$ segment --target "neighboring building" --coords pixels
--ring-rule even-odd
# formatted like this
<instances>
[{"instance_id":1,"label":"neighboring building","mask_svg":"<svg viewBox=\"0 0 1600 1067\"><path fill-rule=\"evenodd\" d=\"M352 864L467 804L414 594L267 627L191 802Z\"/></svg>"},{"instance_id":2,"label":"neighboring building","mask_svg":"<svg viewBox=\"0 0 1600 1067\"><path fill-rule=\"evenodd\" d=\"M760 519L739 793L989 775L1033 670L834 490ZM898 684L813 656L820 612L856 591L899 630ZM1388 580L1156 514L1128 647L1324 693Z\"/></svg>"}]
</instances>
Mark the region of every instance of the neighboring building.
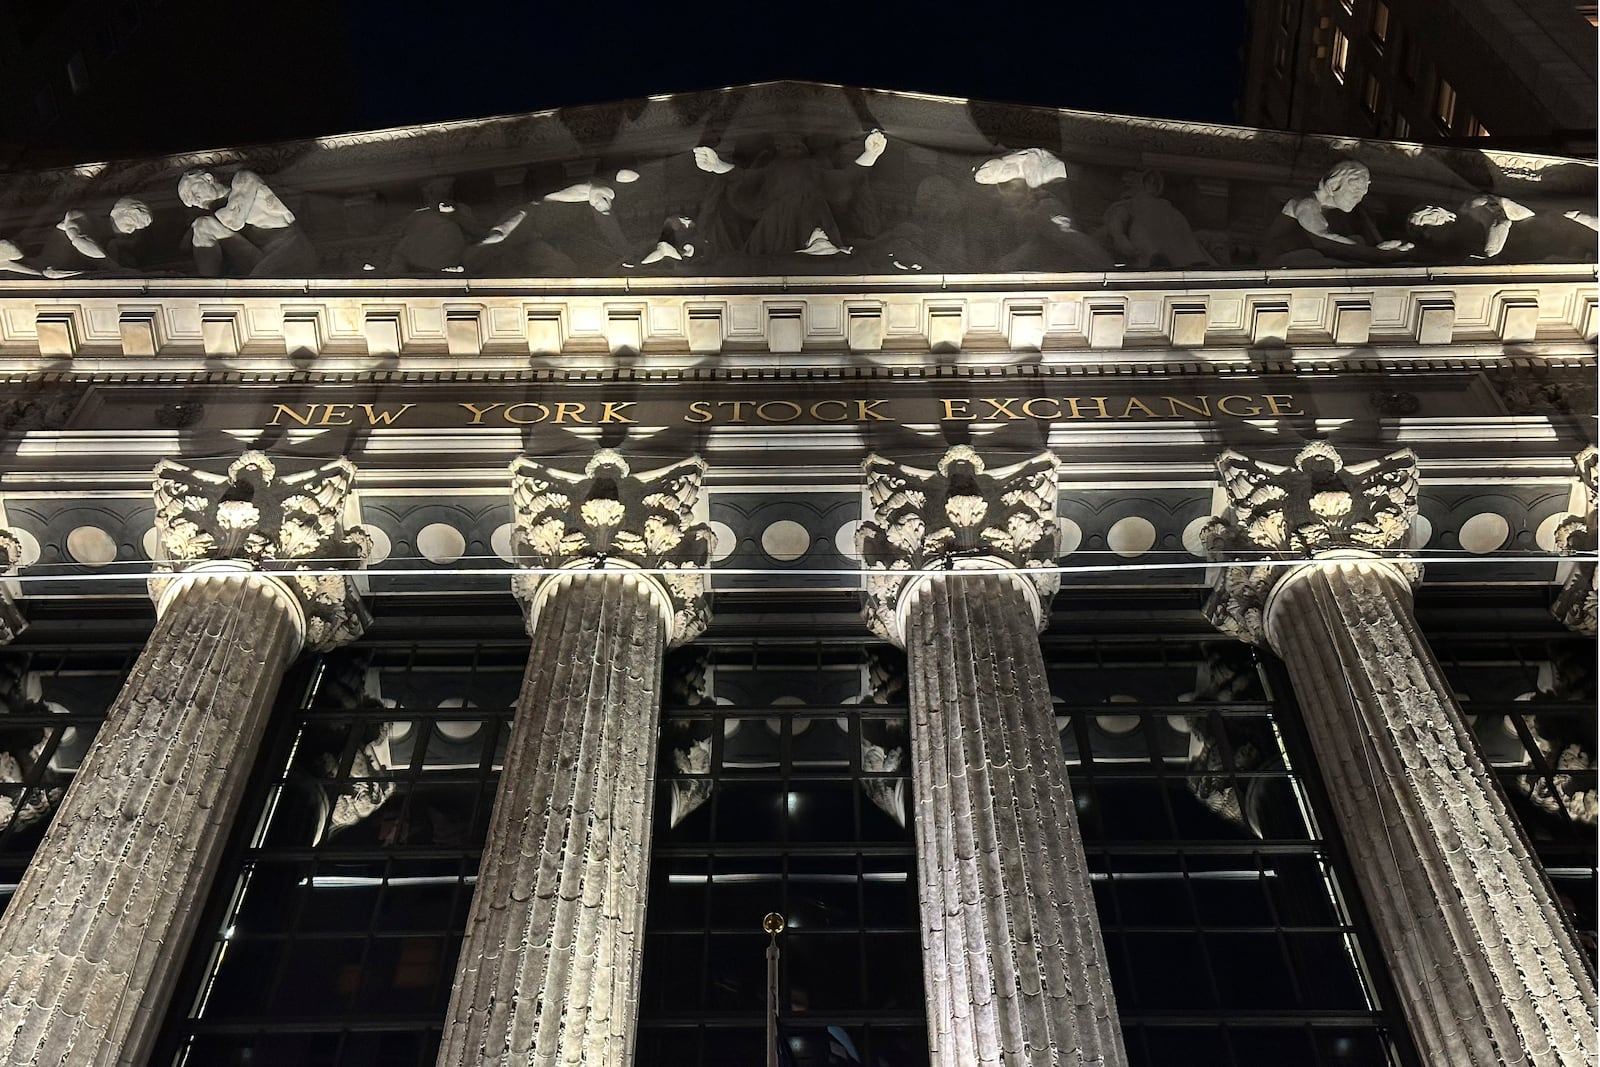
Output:
<instances>
[{"instance_id":1,"label":"neighboring building","mask_svg":"<svg viewBox=\"0 0 1600 1067\"><path fill-rule=\"evenodd\" d=\"M372 1065L549 1062L724 1065L763 1062L768 947L777 944L778 1041L792 1064L1573 1064L1595 1057L1595 165L1571 158L1307 136L783 82L614 105L14 175L0 192L0 550L15 564L0 602L0 883L0 1050L28 1064Z\"/></svg>"},{"instance_id":2,"label":"neighboring building","mask_svg":"<svg viewBox=\"0 0 1600 1067\"><path fill-rule=\"evenodd\" d=\"M1243 123L1277 129L1593 156L1597 105L1595 7L1566 0L1258 0L1252 6L1239 117Z\"/></svg>"}]
</instances>

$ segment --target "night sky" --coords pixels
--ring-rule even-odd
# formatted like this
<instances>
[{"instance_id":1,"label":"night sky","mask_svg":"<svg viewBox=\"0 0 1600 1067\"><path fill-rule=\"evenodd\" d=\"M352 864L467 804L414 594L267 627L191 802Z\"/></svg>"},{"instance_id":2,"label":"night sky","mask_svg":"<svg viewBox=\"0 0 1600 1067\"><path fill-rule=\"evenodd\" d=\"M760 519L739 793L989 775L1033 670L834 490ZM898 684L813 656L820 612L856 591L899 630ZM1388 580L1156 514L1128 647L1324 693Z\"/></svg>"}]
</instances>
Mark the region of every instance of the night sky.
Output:
<instances>
[{"instance_id":1,"label":"night sky","mask_svg":"<svg viewBox=\"0 0 1600 1067\"><path fill-rule=\"evenodd\" d=\"M253 144L388 127L558 108L779 79L797 79L982 100L1204 121L1233 121L1248 0L1147 0L1134 4L1000 0L826 0L800 5L727 0L627 5L594 0L271 0L265 5L218 10L212 0L142 1L142 18L107 51L105 33L85 32L128 6L105 0L0 0L0 21L31 25L29 63L0 65L0 99L31 101L52 81L61 114L44 124L26 110L0 117L0 171ZM67 58L77 52L87 61L88 91L68 88Z\"/></svg>"},{"instance_id":2,"label":"night sky","mask_svg":"<svg viewBox=\"0 0 1600 1067\"><path fill-rule=\"evenodd\" d=\"M1148 0L1134 4L1069 2L1025 4L1010 0L952 0L787 4L713 2L618 5L600 1L461 3L421 18L397 17L393 0L344 0L352 59L352 116L357 127L375 127L547 108L785 78L1079 109L1215 121L1231 121L1246 17L1245 0Z\"/></svg>"}]
</instances>

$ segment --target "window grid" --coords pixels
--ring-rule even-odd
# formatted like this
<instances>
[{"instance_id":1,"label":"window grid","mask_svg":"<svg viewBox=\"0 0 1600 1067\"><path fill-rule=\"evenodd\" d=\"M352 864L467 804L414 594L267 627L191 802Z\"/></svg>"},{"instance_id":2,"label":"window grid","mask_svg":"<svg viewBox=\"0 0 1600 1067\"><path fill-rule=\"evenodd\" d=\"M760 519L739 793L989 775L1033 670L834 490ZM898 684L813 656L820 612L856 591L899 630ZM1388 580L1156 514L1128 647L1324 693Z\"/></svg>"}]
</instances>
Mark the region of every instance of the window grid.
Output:
<instances>
[{"instance_id":1,"label":"window grid","mask_svg":"<svg viewBox=\"0 0 1600 1067\"><path fill-rule=\"evenodd\" d=\"M909 825L905 707L897 704L856 703L871 686L872 667L861 647L775 641L694 649L699 690L679 689L679 699L664 710L637 1063L678 1067L762 1061L764 1044L766 913L775 910L787 920L780 942L779 1000L783 1039L796 1065L862 1062L897 1067L927 1063L914 860Z\"/></svg>"},{"instance_id":2,"label":"window grid","mask_svg":"<svg viewBox=\"0 0 1600 1067\"><path fill-rule=\"evenodd\" d=\"M1399 1021L1380 999L1367 959L1380 959L1340 887L1349 875L1325 834L1317 803L1301 783L1295 742L1279 731L1279 718L1244 647L1178 638L1052 637L1044 637L1064 746L1131 1062L1252 1064L1260 1062L1410 1064Z\"/></svg>"},{"instance_id":3,"label":"window grid","mask_svg":"<svg viewBox=\"0 0 1600 1067\"><path fill-rule=\"evenodd\" d=\"M450 643L383 647L334 654L281 706L276 741L269 744L240 820L239 847L217 881L224 901L203 923L161 1047L152 1062L203 1065L286 1063L316 1067L431 1065L435 1057L527 648L509 641L503 645Z\"/></svg>"},{"instance_id":4,"label":"window grid","mask_svg":"<svg viewBox=\"0 0 1600 1067\"><path fill-rule=\"evenodd\" d=\"M61 799L100 728L137 655L138 648L111 644L99 647L13 648L0 652L0 748L0 902L0 909L7 905L45 833Z\"/></svg>"}]
</instances>

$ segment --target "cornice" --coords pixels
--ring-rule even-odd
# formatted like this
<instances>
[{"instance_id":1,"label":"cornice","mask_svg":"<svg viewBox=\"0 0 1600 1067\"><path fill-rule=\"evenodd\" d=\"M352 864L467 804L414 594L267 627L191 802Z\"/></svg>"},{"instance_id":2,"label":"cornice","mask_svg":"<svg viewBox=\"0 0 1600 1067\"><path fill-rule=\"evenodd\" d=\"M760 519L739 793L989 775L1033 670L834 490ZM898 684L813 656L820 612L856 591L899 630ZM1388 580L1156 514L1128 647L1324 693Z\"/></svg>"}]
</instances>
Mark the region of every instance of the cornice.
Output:
<instances>
[{"instance_id":1,"label":"cornice","mask_svg":"<svg viewBox=\"0 0 1600 1067\"><path fill-rule=\"evenodd\" d=\"M1594 266L1544 264L1529 268L1308 272L1149 272L1138 277L1090 275L1021 279L1013 275L971 276L939 286L899 279L813 279L718 280L639 287L572 281L558 287L545 284L233 282L8 282L0 285L0 373L292 373L373 374L400 370L496 373L541 369L607 374L669 372L701 374L728 369L893 368L984 363L1095 366L1124 363L1259 368L1288 358L1296 364L1494 359L1540 353L1539 345L1575 346L1547 354L1579 356L1591 351L1600 321Z\"/></svg>"}]
</instances>

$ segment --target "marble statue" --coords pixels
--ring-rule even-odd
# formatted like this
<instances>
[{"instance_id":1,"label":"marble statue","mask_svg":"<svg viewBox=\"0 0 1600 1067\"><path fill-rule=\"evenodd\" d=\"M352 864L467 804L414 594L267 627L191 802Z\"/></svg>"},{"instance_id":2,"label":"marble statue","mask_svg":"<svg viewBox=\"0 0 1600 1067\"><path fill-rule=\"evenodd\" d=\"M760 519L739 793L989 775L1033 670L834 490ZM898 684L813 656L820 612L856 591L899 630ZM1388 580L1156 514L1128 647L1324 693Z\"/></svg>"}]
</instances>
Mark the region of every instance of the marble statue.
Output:
<instances>
[{"instance_id":1,"label":"marble statue","mask_svg":"<svg viewBox=\"0 0 1600 1067\"><path fill-rule=\"evenodd\" d=\"M453 197L454 180L448 177L431 180L422 184L424 206L413 211L406 219L399 238L388 259L384 272L391 276L439 272L460 273L464 271L464 254L470 246L484 237L487 232L469 206L457 202Z\"/></svg>"},{"instance_id":2,"label":"marble statue","mask_svg":"<svg viewBox=\"0 0 1600 1067\"><path fill-rule=\"evenodd\" d=\"M226 189L212 173L198 169L186 172L179 180L178 193L181 202L201 213L191 224L188 241L193 250L197 274L204 276L292 277L312 273L319 258L313 245L296 224L296 217L257 173L247 170L236 171Z\"/></svg>"},{"instance_id":3,"label":"marble statue","mask_svg":"<svg viewBox=\"0 0 1600 1067\"><path fill-rule=\"evenodd\" d=\"M697 231L694 220L687 216L672 216L665 221L654 248L638 260L641 267L670 261L679 263L693 258L696 252L696 245L692 239Z\"/></svg>"},{"instance_id":4,"label":"marble statue","mask_svg":"<svg viewBox=\"0 0 1600 1067\"><path fill-rule=\"evenodd\" d=\"M1113 257L1093 238L1078 228L1070 208L1057 197L1043 197L1024 211L1021 244L995 262L995 270L1002 271L1090 271L1109 270L1114 264Z\"/></svg>"},{"instance_id":5,"label":"marble statue","mask_svg":"<svg viewBox=\"0 0 1600 1067\"><path fill-rule=\"evenodd\" d=\"M638 173L622 168L610 180L592 179L568 185L533 200L496 223L487 234L466 252L465 265L469 273L511 276L569 274L612 269L629 255L629 244L612 213L618 187L639 181Z\"/></svg>"},{"instance_id":6,"label":"marble statue","mask_svg":"<svg viewBox=\"0 0 1600 1067\"><path fill-rule=\"evenodd\" d=\"M887 147L887 138L879 129L865 135L862 151L845 168L836 168L813 155L802 137L788 132L774 135L771 150L744 169L721 157L712 146L698 146L693 153L696 166L714 178L700 211L713 251L769 256L797 253L822 256L849 253L839 215L844 215L852 233L870 237L877 229L876 209L860 182L861 173L874 166Z\"/></svg>"},{"instance_id":7,"label":"marble statue","mask_svg":"<svg viewBox=\"0 0 1600 1067\"><path fill-rule=\"evenodd\" d=\"M1332 262L1392 262L1413 248L1412 242L1381 239L1367 217L1357 211L1371 188L1370 170L1358 161L1344 160L1334 165L1319 183L1311 196L1287 200L1266 238L1263 259L1283 266L1316 265ZM1360 232L1348 233L1337 230L1329 211L1344 215Z\"/></svg>"},{"instance_id":8,"label":"marble statue","mask_svg":"<svg viewBox=\"0 0 1600 1067\"><path fill-rule=\"evenodd\" d=\"M47 237L40 258L51 266L76 273L115 273L137 266L138 237L154 222L152 214L146 203L130 197L123 197L114 204L104 225L93 219L88 212L80 209L68 210Z\"/></svg>"},{"instance_id":9,"label":"marble statue","mask_svg":"<svg viewBox=\"0 0 1600 1067\"><path fill-rule=\"evenodd\" d=\"M23 262L26 258L21 248L11 240L0 238L0 276L13 275L27 277L57 279L75 276L79 272L51 267L37 268Z\"/></svg>"},{"instance_id":10,"label":"marble statue","mask_svg":"<svg viewBox=\"0 0 1600 1067\"><path fill-rule=\"evenodd\" d=\"M1419 237L1418 243L1451 254L1453 258L1488 259L1501 255L1510 236L1513 224L1533 218L1535 213L1531 209L1504 197L1484 194L1470 198L1454 210L1436 205L1425 205L1413 211L1407 218L1408 227Z\"/></svg>"},{"instance_id":11,"label":"marble statue","mask_svg":"<svg viewBox=\"0 0 1600 1067\"><path fill-rule=\"evenodd\" d=\"M1198 242L1186 218L1163 196L1164 178L1159 172L1151 170L1128 171L1122 176L1123 193L1106 211L1103 220L1103 230L1119 262L1138 268L1175 268L1216 266L1215 260Z\"/></svg>"},{"instance_id":12,"label":"marble statue","mask_svg":"<svg viewBox=\"0 0 1600 1067\"><path fill-rule=\"evenodd\" d=\"M1041 148L1025 148L988 160L975 169L974 179L978 184L997 185L1020 180L1030 189L1036 189L1044 185L1063 180L1067 177L1066 164L1050 152Z\"/></svg>"}]
</instances>

